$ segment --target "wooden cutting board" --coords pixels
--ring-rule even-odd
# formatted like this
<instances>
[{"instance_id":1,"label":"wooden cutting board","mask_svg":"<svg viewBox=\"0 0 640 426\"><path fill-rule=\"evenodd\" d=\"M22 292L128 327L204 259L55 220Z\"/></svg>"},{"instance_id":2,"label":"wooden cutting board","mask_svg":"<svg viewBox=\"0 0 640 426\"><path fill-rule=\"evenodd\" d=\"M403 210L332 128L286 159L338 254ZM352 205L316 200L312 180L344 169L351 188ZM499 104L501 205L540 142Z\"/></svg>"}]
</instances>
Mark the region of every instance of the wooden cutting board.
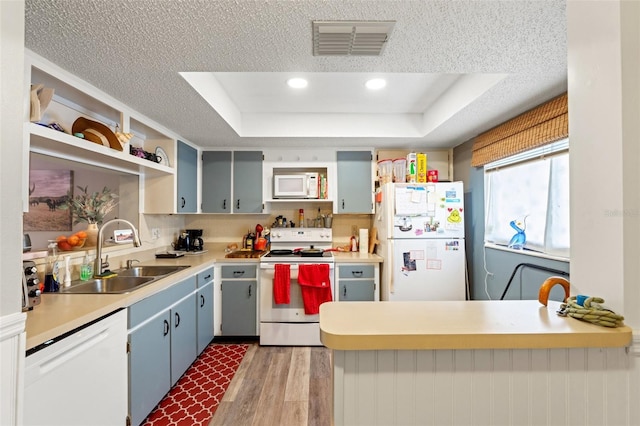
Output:
<instances>
[{"instance_id":1,"label":"wooden cutting board","mask_svg":"<svg viewBox=\"0 0 640 426\"><path fill-rule=\"evenodd\" d=\"M375 252L375 248L379 241L377 238L377 228L373 227L370 232L369 239L369 243L368 252L372 254Z\"/></svg>"},{"instance_id":2,"label":"wooden cutting board","mask_svg":"<svg viewBox=\"0 0 640 426\"><path fill-rule=\"evenodd\" d=\"M239 250L225 254L225 258L259 258L263 255L267 253L267 251L250 251Z\"/></svg>"}]
</instances>

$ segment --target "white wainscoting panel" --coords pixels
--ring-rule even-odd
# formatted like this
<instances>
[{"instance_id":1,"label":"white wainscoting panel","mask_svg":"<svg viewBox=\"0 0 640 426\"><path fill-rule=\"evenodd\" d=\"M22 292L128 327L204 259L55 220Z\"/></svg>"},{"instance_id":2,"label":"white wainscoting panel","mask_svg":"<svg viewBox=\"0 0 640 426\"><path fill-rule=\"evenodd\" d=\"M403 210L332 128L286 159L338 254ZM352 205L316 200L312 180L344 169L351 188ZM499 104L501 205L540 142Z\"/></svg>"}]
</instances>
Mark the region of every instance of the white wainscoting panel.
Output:
<instances>
[{"instance_id":1,"label":"white wainscoting panel","mask_svg":"<svg viewBox=\"0 0 640 426\"><path fill-rule=\"evenodd\" d=\"M536 425L640 425L640 375L637 352L626 348L581 348L571 349L473 350L375 351L333 351L335 425L435 425Z\"/></svg>"},{"instance_id":2,"label":"white wainscoting panel","mask_svg":"<svg viewBox=\"0 0 640 426\"><path fill-rule=\"evenodd\" d=\"M0 369L1 373L0 388L0 425L15 425L21 423L22 399L24 384L23 376L25 359L26 335L25 331L26 313L17 313L0 317Z\"/></svg>"}]
</instances>

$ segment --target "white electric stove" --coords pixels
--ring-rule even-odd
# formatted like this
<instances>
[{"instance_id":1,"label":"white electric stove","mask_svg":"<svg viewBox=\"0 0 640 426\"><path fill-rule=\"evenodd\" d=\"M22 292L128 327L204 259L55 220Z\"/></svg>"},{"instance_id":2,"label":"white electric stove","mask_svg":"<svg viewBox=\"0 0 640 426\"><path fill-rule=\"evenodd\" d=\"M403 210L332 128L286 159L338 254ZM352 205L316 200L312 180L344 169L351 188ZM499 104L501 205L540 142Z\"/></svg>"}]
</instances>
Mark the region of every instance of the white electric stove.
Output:
<instances>
[{"instance_id":1,"label":"white electric stove","mask_svg":"<svg viewBox=\"0 0 640 426\"><path fill-rule=\"evenodd\" d=\"M332 252L332 230L328 228L274 228L271 232L271 249L269 253L261 257L260 264L260 345L302 346L321 346L318 314L311 315L305 314L304 306L300 286L297 281L299 264L328 264L331 284L331 295L335 294L334 259ZM290 304L275 304L273 294L273 286L276 264L288 264L290 271Z\"/></svg>"}]
</instances>

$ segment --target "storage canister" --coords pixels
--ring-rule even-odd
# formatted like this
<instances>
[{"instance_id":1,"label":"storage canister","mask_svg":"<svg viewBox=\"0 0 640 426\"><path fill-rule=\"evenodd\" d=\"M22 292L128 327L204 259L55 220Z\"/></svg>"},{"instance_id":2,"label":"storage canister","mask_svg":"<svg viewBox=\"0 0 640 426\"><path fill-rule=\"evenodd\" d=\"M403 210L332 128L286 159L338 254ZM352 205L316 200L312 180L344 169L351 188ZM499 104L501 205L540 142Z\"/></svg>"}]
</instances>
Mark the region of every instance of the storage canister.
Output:
<instances>
[{"instance_id":1,"label":"storage canister","mask_svg":"<svg viewBox=\"0 0 640 426\"><path fill-rule=\"evenodd\" d=\"M406 182L406 158L398 158L393 160L393 181L403 183L401 182Z\"/></svg>"},{"instance_id":2,"label":"storage canister","mask_svg":"<svg viewBox=\"0 0 640 426\"><path fill-rule=\"evenodd\" d=\"M378 172L379 180L381 185L383 184L392 182L393 170L393 165L392 160L388 159L378 161Z\"/></svg>"}]
</instances>

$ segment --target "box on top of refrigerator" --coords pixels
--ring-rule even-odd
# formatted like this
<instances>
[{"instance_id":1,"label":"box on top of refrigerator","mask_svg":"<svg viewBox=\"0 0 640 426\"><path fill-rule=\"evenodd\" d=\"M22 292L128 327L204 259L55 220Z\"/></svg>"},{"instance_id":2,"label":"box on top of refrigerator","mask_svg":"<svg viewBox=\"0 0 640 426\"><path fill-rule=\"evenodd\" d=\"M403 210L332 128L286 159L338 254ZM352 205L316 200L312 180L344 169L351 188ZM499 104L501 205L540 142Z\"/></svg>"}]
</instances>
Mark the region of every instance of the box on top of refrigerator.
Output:
<instances>
[{"instance_id":1,"label":"box on top of refrigerator","mask_svg":"<svg viewBox=\"0 0 640 426\"><path fill-rule=\"evenodd\" d=\"M416 153L417 173L417 183L427 183L427 154L423 153Z\"/></svg>"},{"instance_id":2,"label":"box on top of refrigerator","mask_svg":"<svg viewBox=\"0 0 640 426\"><path fill-rule=\"evenodd\" d=\"M409 153L407 156L406 166L407 168L406 181L410 183L415 183L417 179L417 157L416 153Z\"/></svg>"}]
</instances>

